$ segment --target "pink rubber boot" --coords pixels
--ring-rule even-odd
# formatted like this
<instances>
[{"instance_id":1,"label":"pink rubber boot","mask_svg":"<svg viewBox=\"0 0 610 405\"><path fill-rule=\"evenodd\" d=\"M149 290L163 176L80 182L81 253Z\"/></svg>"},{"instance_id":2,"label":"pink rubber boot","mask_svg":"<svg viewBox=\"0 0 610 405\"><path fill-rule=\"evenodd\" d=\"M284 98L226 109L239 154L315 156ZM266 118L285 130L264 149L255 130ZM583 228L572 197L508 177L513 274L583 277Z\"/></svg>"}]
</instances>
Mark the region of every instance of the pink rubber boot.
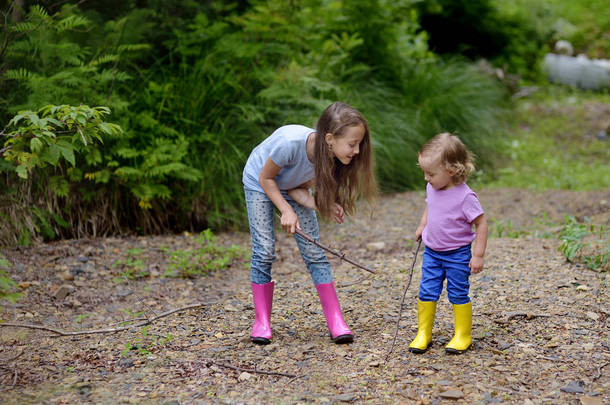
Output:
<instances>
[{"instance_id":1,"label":"pink rubber boot","mask_svg":"<svg viewBox=\"0 0 610 405\"><path fill-rule=\"evenodd\" d=\"M349 329L343 319L340 306L338 300L334 286L334 282L323 284L317 284L316 287L324 313L326 318L332 341L338 344L343 343L349 343L353 342L353 334Z\"/></svg>"},{"instance_id":2,"label":"pink rubber boot","mask_svg":"<svg viewBox=\"0 0 610 405\"><path fill-rule=\"evenodd\" d=\"M255 318L251 334L251 342L258 344L269 344L272 334L270 327L270 318L272 306L273 291L274 287L274 281L264 284L259 284L251 283L252 289L255 312Z\"/></svg>"}]
</instances>

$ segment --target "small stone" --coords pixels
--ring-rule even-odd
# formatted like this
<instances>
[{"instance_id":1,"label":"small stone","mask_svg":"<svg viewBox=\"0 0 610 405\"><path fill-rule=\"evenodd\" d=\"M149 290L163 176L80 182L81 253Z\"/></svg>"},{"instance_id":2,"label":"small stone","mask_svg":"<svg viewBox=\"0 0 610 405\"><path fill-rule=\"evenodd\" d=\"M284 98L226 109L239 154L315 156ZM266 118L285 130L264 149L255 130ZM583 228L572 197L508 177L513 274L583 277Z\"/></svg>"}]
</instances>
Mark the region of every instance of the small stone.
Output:
<instances>
[{"instance_id":1,"label":"small stone","mask_svg":"<svg viewBox=\"0 0 610 405\"><path fill-rule=\"evenodd\" d=\"M354 394L346 393L345 394L341 394L333 397L334 402L335 401L344 402L352 402L356 400L357 398L358 397Z\"/></svg>"},{"instance_id":2,"label":"small stone","mask_svg":"<svg viewBox=\"0 0 610 405\"><path fill-rule=\"evenodd\" d=\"M77 260L82 263L84 263L88 262L88 257L84 256L79 256Z\"/></svg>"},{"instance_id":3,"label":"small stone","mask_svg":"<svg viewBox=\"0 0 610 405\"><path fill-rule=\"evenodd\" d=\"M85 272L85 271L81 265L75 265L70 271L70 273L74 276L80 275L81 274Z\"/></svg>"},{"instance_id":4,"label":"small stone","mask_svg":"<svg viewBox=\"0 0 610 405\"><path fill-rule=\"evenodd\" d=\"M513 343L508 342L504 341L498 341L497 346L498 350L505 350L513 346Z\"/></svg>"},{"instance_id":5,"label":"small stone","mask_svg":"<svg viewBox=\"0 0 610 405\"><path fill-rule=\"evenodd\" d=\"M229 303L227 303L224 307L225 311L230 312L237 312L239 311L236 307Z\"/></svg>"},{"instance_id":6,"label":"small stone","mask_svg":"<svg viewBox=\"0 0 610 405\"><path fill-rule=\"evenodd\" d=\"M596 321L599 320L600 315L594 312L587 312L586 314L588 318Z\"/></svg>"},{"instance_id":7,"label":"small stone","mask_svg":"<svg viewBox=\"0 0 610 405\"><path fill-rule=\"evenodd\" d=\"M601 399L601 398L592 397L587 395L583 395L580 399L581 405L602 405L603 403Z\"/></svg>"},{"instance_id":8,"label":"small stone","mask_svg":"<svg viewBox=\"0 0 610 405\"><path fill-rule=\"evenodd\" d=\"M253 375L247 372L243 372L239 375L238 380L241 382L249 380L252 376Z\"/></svg>"},{"instance_id":9,"label":"small stone","mask_svg":"<svg viewBox=\"0 0 610 405\"><path fill-rule=\"evenodd\" d=\"M369 367L378 367L380 366L380 362L376 360L375 361L371 361L369 364Z\"/></svg>"},{"instance_id":10,"label":"small stone","mask_svg":"<svg viewBox=\"0 0 610 405\"><path fill-rule=\"evenodd\" d=\"M464 397L464 395L462 391L456 390L450 390L439 393L440 397L448 399L459 399Z\"/></svg>"},{"instance_id":11,"label":"small stone","mask_svg":"<svg viewBox=\"0 0 610 405\"><path fill-rule=\"evenodd\" d=\"M573 381L570 381L567 386L560 388L561 391L571 393L583 393L585 392L584 387L584 383L581 381L577 382Z\"/></svg>"},{"instance_id":12,"label":"small stone","mask_svg":"<svg viewBox=\"0 0 610 405\"><path fill-rule=\"evenodd\" d=\"M69 294L75 291L74 287L70 285L66 284L62 285L54 291L53 296L55 299L62 300Z\"/></svg>"},{"instance_id":13,"label":"small stone","mask_svg":"<svg viewBox=\"0 0 610 405\"><path fill-rule=\"evenodd\" d=\"M443 386L448 386L452 385L452 382L447 380L441 380L437 381L437 384Z\"/></svg>"},{"instance_id":14,"label":"small stone","mask_svg":"<svg viewBox=\"0 0 610 405\"><path fill-rule=\"evenodd\" d=\"M386 242L371 242L373 243L368 243L366 246L367 249L371 251L379 251L384 249L386 244L384 243Z\"/></svg>"},{"instance_id":15,"label":"small stone","mask_svg":"<svg viewBox=\"0 0 610 405\"><path fill-rule=\"evenodd\" d=\"M128 368L134 366L134 360L129 358L125 358L120 360L119 364L121 367Z\"/></svg>"},{"instance_id":16,"label":"small stone","mask_svg":"<svg viewBox=\"0 0 610 405\"><path fill-rule=\"evenodd\" d=\"M74 274L73 274L69 272L65 272L60 275L60 278L65 281L70 281L74 280Z\"/></svg>"},{"instance_id":17,"label":"small stone","mask_svg":"<svg viewBox=\"0 0 610 405\"><path fill-rule=\"evenodd\" d=\"M132 294L133 292L132 290L128 289L118 290L117 295L119 297L124 297Z\"/></svg>"}]
</instances>

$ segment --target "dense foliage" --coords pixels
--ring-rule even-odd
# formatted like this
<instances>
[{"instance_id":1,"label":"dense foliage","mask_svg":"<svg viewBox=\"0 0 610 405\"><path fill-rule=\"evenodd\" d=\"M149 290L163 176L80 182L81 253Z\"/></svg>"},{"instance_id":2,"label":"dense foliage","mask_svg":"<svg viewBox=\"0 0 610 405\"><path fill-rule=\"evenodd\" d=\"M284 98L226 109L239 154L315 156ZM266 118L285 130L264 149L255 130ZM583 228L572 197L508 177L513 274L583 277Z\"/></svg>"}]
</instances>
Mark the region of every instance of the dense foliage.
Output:
<instances>
[{"instance_id":1,"label":"dense foliage","mask_svg":"<svg viewBox=\"0 0 610 405\"><path fill-rule=\"evenodd\" d=\"M465 24L481 23L482 35L489 35L492 53L457 47L447 50L469 56L489 56L526 70L537 54L520 48L525 36L542 43L545 38L536 27L530 33L523 15L511 16L510 7L494 8L491 1L468 2L441 0L424 2L376 0L302 0L203 2L191 0L166 0L71 2L12 0L5 7L0 29L5 46L0 52L0 120L7 126L0 136L1 214L5 225L0 234L0 244L26 243L41 236L47 239L132 231L143 233L238 226L244 223L241 171L250 150L276 127L290 122L313 126L319 112L335 99L347 102L361 110L370 122L375 148L378 178L384 191L421 187L423 180L414 156L421 143L439 131L457 132L478 156L479 167L488 168L503 127L499 117L506 105L505 88L469 63L449 58L439 59L433 51L438 47L438 32L424 30L430 15L454 16L457 9L470 10L466 19L454 21ZM108 117L87 116L87 127L73 126L55 116L43 117L61 110L113 113ZM452 35L464 44L469 38ZM87 136L104 142L89 142Z\"/></svg>"}]
</instances>

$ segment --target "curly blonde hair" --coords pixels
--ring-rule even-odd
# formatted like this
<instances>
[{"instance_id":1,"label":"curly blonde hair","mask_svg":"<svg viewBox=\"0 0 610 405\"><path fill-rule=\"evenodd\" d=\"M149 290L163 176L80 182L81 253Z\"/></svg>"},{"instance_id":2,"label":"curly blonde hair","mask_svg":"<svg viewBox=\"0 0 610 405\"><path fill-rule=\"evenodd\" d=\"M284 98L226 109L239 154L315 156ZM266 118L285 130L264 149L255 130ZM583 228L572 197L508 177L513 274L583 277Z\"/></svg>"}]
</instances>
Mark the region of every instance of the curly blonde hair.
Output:
<instances>
[{"instance_id":1,"label":"curly blonde hair","mask_svg":"<svg viewBox=\"0 0 610 405\"><path fill-rule=\"evenodd\" d=\"M418 153L418 158L429 158L434 156L438 158L443 166L449 171L454 173L452 177L453 184L459 184L463 182L475 171L475 167L474 163L475 157L466 147L459 138L458 136L448 133L440 133L427 142Z\"/></svg>"}]
</instances>

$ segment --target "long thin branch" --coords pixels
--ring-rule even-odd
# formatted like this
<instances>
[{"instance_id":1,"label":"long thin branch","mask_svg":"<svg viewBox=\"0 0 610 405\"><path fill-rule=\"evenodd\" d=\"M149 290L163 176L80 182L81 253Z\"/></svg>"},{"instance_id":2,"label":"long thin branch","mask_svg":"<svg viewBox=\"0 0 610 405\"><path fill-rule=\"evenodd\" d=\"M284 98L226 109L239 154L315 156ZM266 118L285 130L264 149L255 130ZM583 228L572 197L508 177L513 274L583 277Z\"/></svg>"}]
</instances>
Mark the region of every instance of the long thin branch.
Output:
<instances>
[{"instance_id":1,"label":"long thin branch","mask_svg":"<svg viewBox=\"0 0 610 405\"><path fill-rule=\"evenodd\" d=\"M148 325L160 319L178 312L214 304L217 302L206 303L200 302L168 311L151 318L135 324L117 328L113 328L78 331L65 331L40 325L30 324L0 323L0 327L14 327L43 330L54 333L60 336L70 336L95 334L114 333L130 329Z\"/></svg>"},{"instance_id":2,"label":"long thin branch","mask_svg":"<svg viewBox=\"0 0 610 405\"><path fill-rule=\"evenodd\" d=\"M403 292L399 308L399 313L397 318L395 331L391 347L385 359L386 363L391 353L393 352L398 331L405 297L412 280L413 272L416 263L417 257L421 244L421 239L420 239L417 246L413 260L410 273L409 279L407 284Z\"/></svg>"},{"instance_id":3,"label":"long thin branch","mask_svg":"<svg viewBox=\"0 0 610 405\"><path fill-rule=\"evenodd\" d=\"M319 247L347 262L357 267L374 274L377 272L369 268L350 259L344 256L345 254L334 250L322 244L303 232L297 228L296 233L303 238Z\"/></svg>"}]
</instances>

